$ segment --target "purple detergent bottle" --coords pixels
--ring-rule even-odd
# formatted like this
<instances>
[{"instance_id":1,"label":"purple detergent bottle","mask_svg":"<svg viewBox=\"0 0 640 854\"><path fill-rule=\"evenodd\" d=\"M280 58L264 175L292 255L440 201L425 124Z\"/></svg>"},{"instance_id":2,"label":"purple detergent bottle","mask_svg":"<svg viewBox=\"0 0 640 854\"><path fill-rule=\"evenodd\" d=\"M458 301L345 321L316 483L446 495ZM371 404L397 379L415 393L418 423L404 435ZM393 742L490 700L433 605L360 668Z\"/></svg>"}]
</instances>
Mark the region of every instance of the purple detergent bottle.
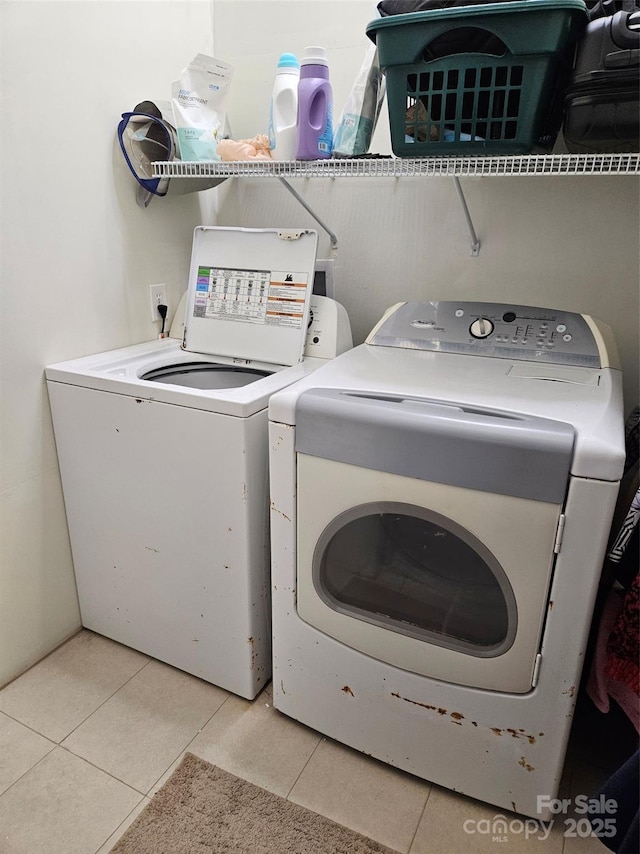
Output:
<instances>
[{"instance_id":1,"label":"purple detergent bottle","mask_svg":"<svg viewBox=\"0 0 640 854\"><path fill-rule=\"evenodd\" d=\"M329 80L329 73L326 50L321 47L306 47L300 63L300 79L298 91L297 138L296 158L300 160L312 160L331 157L333 138L333 124L332 120L333 106L332 89Z\"/></svg>"}]
</instances>

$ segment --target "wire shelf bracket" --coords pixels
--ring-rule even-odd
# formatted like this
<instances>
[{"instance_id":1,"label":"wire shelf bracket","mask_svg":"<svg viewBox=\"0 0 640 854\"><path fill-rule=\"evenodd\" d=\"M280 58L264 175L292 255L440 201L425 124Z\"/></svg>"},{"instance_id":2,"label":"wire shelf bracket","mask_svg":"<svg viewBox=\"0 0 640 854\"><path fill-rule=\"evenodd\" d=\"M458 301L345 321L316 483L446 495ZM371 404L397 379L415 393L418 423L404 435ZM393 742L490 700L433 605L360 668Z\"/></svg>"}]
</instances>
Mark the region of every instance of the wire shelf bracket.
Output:
<instances>
[{"instance_id":1,"label":"wire shelf bracket","mask_svg":"<svg viewBox=\"0 0 640 854\"><path fill-rule=\"evenodd\" d=\"M465 216L471 240L471 254L474 258L478 256L480 252L480 241L475 230L465 197L458 177L454 175L453 179L455 188Z\"/></svg>"},{"instance_id":2,"label":"wire shelf bracket","mask_svg":"<svg viewBox=\"0 0 640 854\"><path fill-rule=\"evenodd\" d=\"M278 176L280 181L299 203L313 218L318 224L328 235L330 239L330 243L332 250L336 250L338 247L338 240L336 235L320 218L306 202L302 196L294 189L284 177Z\"/></svg>"}]
</instances>

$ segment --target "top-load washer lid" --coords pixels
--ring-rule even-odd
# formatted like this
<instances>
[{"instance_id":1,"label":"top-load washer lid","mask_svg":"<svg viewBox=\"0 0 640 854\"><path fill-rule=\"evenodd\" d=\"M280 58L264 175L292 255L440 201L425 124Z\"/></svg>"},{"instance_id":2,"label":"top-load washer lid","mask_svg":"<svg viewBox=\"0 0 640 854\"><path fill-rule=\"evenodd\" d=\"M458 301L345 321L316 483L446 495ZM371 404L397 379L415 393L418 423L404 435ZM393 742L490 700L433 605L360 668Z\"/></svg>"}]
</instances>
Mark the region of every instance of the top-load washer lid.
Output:
<instances>
[{"instance_id":1,"label":"top-load washer lid","mask_svg":"<svg viewBox=\"0 0 640 854\"><path fill-rule=\"evenodd\" d=\"M280 367L294 365L302 361L313 281L318 236L315 230L275 229L253 229L199 226L194 229L183 346L184 350L216 357L249 367L254 362Z\"/></svg>"}]
</instances>

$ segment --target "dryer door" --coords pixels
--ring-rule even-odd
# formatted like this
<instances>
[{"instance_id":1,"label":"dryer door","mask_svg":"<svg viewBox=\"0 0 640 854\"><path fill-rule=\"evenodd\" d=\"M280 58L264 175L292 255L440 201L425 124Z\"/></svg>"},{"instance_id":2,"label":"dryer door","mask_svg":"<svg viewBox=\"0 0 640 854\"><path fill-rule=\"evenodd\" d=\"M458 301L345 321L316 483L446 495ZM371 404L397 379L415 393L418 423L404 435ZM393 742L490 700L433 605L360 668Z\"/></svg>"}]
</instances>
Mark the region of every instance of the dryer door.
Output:
<instances>
[{"instance_id":1,"label":"dryer door","mask_svg":"<svg viewBox=\"0 0 640 854\"><path fill-rule=\"evenodd\" d=\"M573 431L566 425L526 419L510 414L445 406L437 402L376 399L320 391L302 394L297 415L298 534L297 601L300 618L345 644L375 658L416 673L449 682L493 690L521 693L529 691L542 633L554 560L554 545L568 479L573 442ZM550 463L552 485L539 479Z\"/></svg>"}]
</instances>

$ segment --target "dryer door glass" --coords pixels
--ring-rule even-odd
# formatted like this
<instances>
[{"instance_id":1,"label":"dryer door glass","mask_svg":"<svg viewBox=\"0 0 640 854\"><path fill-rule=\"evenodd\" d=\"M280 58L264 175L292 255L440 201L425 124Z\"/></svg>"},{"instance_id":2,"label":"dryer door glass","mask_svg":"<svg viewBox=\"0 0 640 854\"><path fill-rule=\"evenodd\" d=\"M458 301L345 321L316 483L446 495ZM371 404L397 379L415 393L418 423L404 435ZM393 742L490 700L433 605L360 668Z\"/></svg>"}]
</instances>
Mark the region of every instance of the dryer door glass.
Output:
<instances>
[{"instance_id":1,"label":"dryer door glass","mask_svg":"<svg viewBox=\"0 0 640 854\"><path fill-rule=\"evenodd\" d=\"M336 518L325 530L315 550L313 565L314 587L329 607L395 631L468 653L487 656L502 654L512 644L516 627L516 607L513 592L504 572L492 554L471 534L456 523L426 509L398 503L383 503L356 507Z\"/></svg>"}]
</instances>

